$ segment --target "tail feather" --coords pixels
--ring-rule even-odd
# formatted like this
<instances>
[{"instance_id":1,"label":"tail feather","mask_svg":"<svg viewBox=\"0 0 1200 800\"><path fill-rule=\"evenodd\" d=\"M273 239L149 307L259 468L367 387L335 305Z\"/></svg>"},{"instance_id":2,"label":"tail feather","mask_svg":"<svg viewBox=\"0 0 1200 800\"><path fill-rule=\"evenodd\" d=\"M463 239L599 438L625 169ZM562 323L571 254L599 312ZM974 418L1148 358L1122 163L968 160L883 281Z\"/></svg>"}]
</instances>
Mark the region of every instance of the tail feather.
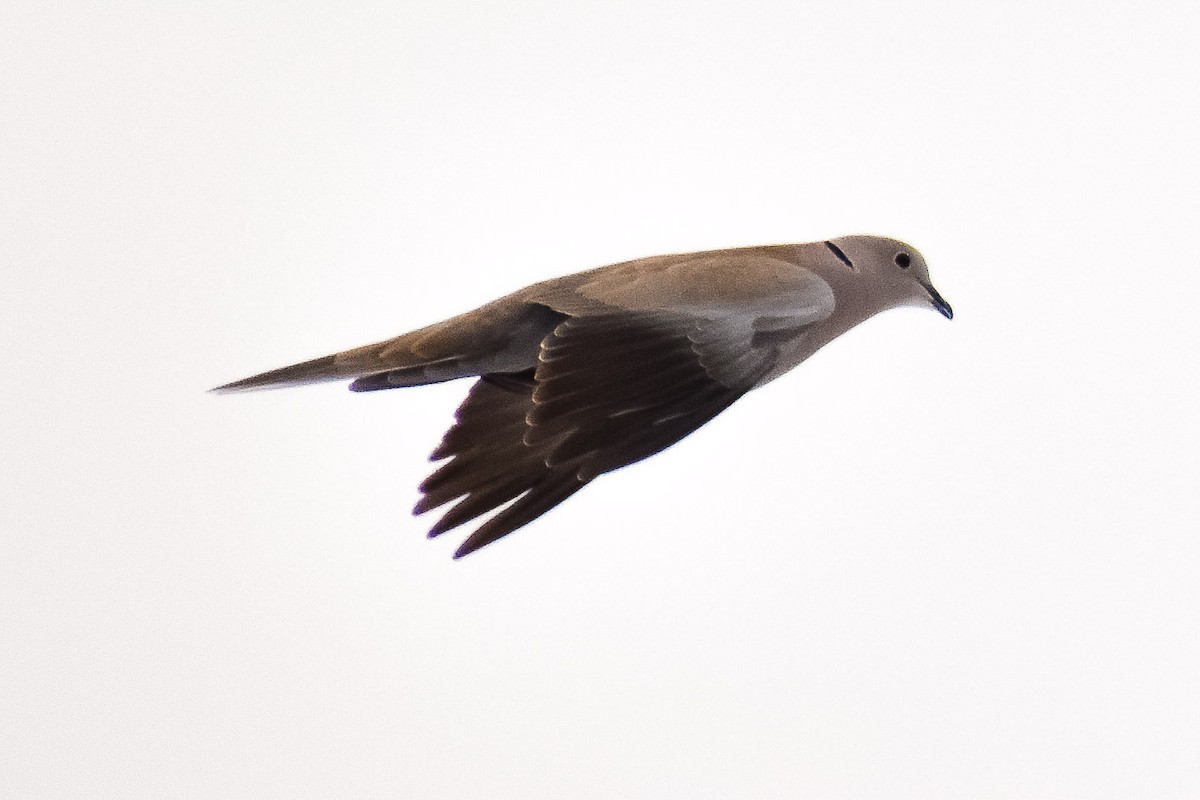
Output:
<instances>
[{"instance_id":1,"label":"tail feather","mask_svg":"<svg viewBox=\"0 0 1200 800\"><path fill-rule=\"evenodd\" d=\"M214 388L214 393L231 393L288 387L321 382L352 380L351 389L357 392L430 384L489 373L518 373L535 366L541 340L563 317L543 306L503 299L476 310L395 338L269 371Z\"/></svg>"},{"instance_id":2,"label":"tail feather","mask_svg":"<svg viewBox=\"0 0 1200 800\"><path fill-rule=\"evenodd\" d=\"M289 387L315 383L348 380L400 368L411 368L428 360L415 354L412 341L420 331L390 340L337 353L272 370L221 386L211 390L217 393L230 393Z\"/></svg>"},{"instance_id":3,"label":"tail feather","mask_svg":"<svg viewBox=\"0 0 1200 800\"><path fill-rule=\"evenodd\" d=\"M266 372L214 388L214 393L232 393L289 387L322 382L354 380L350 387L353 391L365 391L431 384L477 375L476 366L481 357L456 357L433 360L423 358L401 343L405 336L399 339L306 361Z\"/></svg>"},{"instance_id":4,"label":"tail feather","mask_svg":"<svg viewBox=\"0 0 1200 800\"><path fill-rule=\"evenodd\" d=\"M262 373L251 377L229 383L210 390L215 393L232 393L284 387L342 379L349 376L340 375L336 366L336 355L330 355Z\"/></svg>"}]
</instances>

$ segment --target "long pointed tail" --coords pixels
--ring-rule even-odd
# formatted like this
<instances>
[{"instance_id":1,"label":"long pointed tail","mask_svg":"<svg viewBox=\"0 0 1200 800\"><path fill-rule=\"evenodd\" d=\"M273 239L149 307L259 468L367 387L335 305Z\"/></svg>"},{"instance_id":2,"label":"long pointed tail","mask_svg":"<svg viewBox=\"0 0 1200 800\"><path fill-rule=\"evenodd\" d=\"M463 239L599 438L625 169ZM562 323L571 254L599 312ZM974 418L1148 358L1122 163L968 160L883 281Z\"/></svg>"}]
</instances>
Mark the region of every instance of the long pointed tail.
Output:
<instances>
[{"instance_id":1,"label":"long pointed tail","mask_svg":"<svg viewBox=\"0 0 1200 800\"><path fill-rule=\"evenodd\" d=\"M535 365L540 342L563 317L545 306L508 302L503 299L479 309L395 338L269 371L213 388L214 393L233 393L288 387L330 381L352 380L350 388L356 391L368 391L436 383L493 372L519 372Z\"/></svg>"},{"instance_id":2,"label":"long pointed tail","mask_svg":"<svg viewBox=\"0 0 1200 800\"><path fill-rule=\"evenodd\" d=\"M337 355L329 355L323 357L273 370L213 388L211 392L224 394L285 387L343 379L350 376L342 375L337 366Z\"/></svg>"},{"instance_id":3,"label":"long pointed tail","mask_svg":"<svg viewBox=\"0 0 1200 800\"><path fill-rule=\"evenodd\" d=\"M437 358L422 355L420 345L427 328L397 338L279 368L214 388L212 392L222 394L291 387L309 384L352 379L351 389L358 391L430 384L474 375L481 361L480 354L467 354Z\"/></svg>"}]
</instances>

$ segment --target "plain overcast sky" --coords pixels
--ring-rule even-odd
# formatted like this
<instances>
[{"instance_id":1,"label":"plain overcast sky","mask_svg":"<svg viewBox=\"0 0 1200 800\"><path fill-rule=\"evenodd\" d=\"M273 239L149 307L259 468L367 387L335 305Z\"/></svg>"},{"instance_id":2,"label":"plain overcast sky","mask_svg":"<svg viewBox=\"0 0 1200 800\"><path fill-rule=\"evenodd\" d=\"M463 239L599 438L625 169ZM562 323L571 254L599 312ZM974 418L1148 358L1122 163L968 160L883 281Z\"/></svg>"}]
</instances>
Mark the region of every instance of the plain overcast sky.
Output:
<instances>
[{"instance_id":1,"label":"plain overcast sky","mask_svg":"<svg viewBox=\"0 0 1200 800\"><path fill-rule=\"evenodd\" d=\"M789 2L6 3L0 8L0 349L7 379L0 406L0 796L162 798L1194 798L1200 795L1200 322L1199 16L1194 3L793 3ZM251 373L399 334L548 276L655 253L828 238L850 232L897 236L921 248L957 319L907 308L872 319L666 453L602 479L536 523L458 563L449 557L462 536L425 540L429 520L409 517L417 485L467 383L355 396L334 385L229 398L204 390Z\"/></svg>"}]
</instances>

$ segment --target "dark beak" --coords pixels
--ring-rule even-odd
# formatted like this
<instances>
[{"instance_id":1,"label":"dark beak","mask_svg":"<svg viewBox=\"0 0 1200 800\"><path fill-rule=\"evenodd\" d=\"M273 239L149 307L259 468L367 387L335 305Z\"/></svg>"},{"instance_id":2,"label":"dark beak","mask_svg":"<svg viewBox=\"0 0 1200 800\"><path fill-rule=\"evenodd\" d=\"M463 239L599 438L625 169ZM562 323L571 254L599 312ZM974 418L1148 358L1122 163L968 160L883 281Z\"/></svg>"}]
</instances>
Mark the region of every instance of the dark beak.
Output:
<instances>
[{"instance_id":1,"label":"dark beak","mask_svg":"<svg viewBox=\"0 0 1200 800\"><path fill-rule=\"evenodd\" d=\"M930 285L923 287L929 292L933 307L948 319L953 319L953 310L947 301Z\"/></svg>"}]
</instances>

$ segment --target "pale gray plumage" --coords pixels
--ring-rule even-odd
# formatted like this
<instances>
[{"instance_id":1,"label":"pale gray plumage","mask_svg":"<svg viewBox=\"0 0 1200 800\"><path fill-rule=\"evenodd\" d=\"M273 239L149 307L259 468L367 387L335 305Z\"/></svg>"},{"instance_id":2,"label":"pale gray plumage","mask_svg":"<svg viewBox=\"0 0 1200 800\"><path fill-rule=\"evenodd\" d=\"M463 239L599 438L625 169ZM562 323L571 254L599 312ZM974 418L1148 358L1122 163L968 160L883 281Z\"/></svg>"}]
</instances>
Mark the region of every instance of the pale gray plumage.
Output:
<instances>
[{"instance_id":1,"label":"pale gray plumage","mask_svg":"<svg viewBox=\"0 0 1200 800\"><path fill-rule=\"evenodd\" d=\"M929 305L951 319L952 310L932 286L922 255L907 244L883 237L851 236L823 242L746 248L653 257L603 267L538 283L464 314L392 339L287 367L218 387L215 392L236 392L352 378L351 390L368 391L479 377L431 459L449 459L422 483L417 515L459 499L430 530L433 537L514 501L474 531L456 553L459 558L530 522L602 474L650 456L691 433L749 391L792 369L830 340L877 313L901 305Z\"/></svg>"}]
</instances>

